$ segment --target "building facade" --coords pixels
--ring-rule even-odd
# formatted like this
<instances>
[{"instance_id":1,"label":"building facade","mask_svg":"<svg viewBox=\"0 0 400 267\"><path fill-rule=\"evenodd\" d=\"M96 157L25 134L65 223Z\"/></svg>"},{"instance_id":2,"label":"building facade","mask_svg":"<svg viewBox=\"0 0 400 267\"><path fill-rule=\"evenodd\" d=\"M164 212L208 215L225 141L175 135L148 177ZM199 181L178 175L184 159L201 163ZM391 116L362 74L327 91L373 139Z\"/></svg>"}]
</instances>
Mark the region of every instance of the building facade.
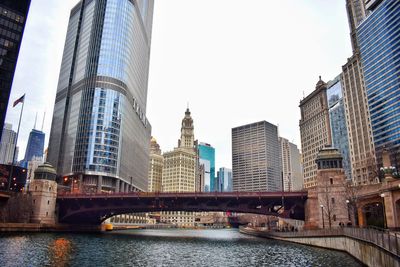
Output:
<instances>
[{"instance_id":1,"label":"building facade","mask_svg":"<svg viewBox=\"0 0 400 267\"><path fill-rule=\"evenodd\" d=\"M164 162L164 158L161 154L161 150L159 145L154 137L152 137L150 147L150 159L149 176L148 191L151 192L161 192L162 190L162 174Z\"/></svg>"},{"instance_id":2,"label":"building facade","mask_svg":"<svg viewBox=\"0 0 400 267\"><path fill-rule=\"evenodd\" d=\"M24 30L27 17L30 5L30 0L2 0L0 3L0 93L0 137L2 134L7 108L14 75Z\"/></svg>"},{"instance_id":3,"label":"building facade","mask_svg":"<svg viewBox=\"0 0 400 267\"><path fill-rule=\"evenodd\" d=\"M278 130L277 126L265 121L258 122L238 127L232 129L232 152L233 182L233 191L281 191L282 187L280 153L278 135Z\"/></svg>"},{"instance_id":4,"label":"building facade","mask_svg":"<svg viewBox=\"0 0 400 267\"><path fill-rule=\"evenodd\" d=\"M400 1L394 0L386 0L382 1L370 1L367 6L369 13L362 23L357 27L357 36L362 64L371 122L372 131L378 165L382 167L382 153L384 148L388 149L391 155L392 164L400 167L400 59L400 20L398 19L400 15Z\"/></svg>"},{"instance_id":5,"label":"building facade","mask_svg":"<svg viewBox=\"0 0 400 267\"><path fill-rule=\"evenodd\" d=\"M281 156L282 168L283 190L286 191L298 191L303 189L303 177L300 152L296 145L290 142L286 138L279 137L279 142L281 151L280 156Z\"/></svg>"},{"instance_id":6,"label":"building facade","mask_svg":"<svg viewBox=\"0 0 400 267\"><path fill-rule=\"evenodd\" d=\"M79 2L71 11L55 102L47 159L57 170L57 174L79 180L79 190L91 192L126 192L135 190L146 191L148 187L149 150L151 127L146 117L146 106L153 6L153 0L88 0Z\"/></svg>"},{"instance_id":7,"label":"building facade","mask_svg":"<svg viewBox=\"0 0 400 267\"><path fill-rule=\"evenodd\" d=\"M200 143L197 147L198 149L199 165L200 165L204 166L200 169L203 170L202 180L201 184L202 184L200 191L205 192L212 192L217 191L217 185L215 177L215 150L210 144L204 143Z\"/></svg>"},{"instance_id":8,"label":"building facade","mask_svg":"<svg viewBox=\"0 0 400 267\"><path fill-rule=\"evenodd\" d=\"M197 163L198 159L196 144L194 137L194 126L190 111L187 109L181 124L181 137L178 141L178 146L172 151L163 153L164 163L162 173L162 192L195 192L196 188L196 180L198 167ZM194 226L195 222L195 216L193 212L184 212L172 211L170 212L162 212L160 215L160 221L166 223L170 223L178 225L179 227Z\"/></svg>"},{"instance_id":9,"label":"building facade","mask_svg":"<svg viewBox=\"0 0 400 267\"><path fill-rule=\"evenodd\" d=\"M196 173L197 163L197 153L195 148L193 119L188 108L185 113L185 116L182 121L181 133L181 137L178 142L178 146L172 151L163 153L164 163L162 174L162 192L195 192Z\"/></svg>"},{"instance_id":10,"label":"building facade","mask_svg":"<svg viewBox=\"0 0 400 267\"><path fill-rule=\"evenodd\" d=\"M343 168L347 179L352 181L352 176L351 167L349 147L348 134L346 123L345 109L344 105L343 98L342 88L339 75L333 80L328 82L327 87L327 95L329 110L330 123L332 140L332 144L342 155Z\"/></svg>"},{"instance_id":11,"label":"building facade","mask_svg":"<svg viewBox=\"0 0 400 267\"><path fill-rule=\"evenodd\" d=\"M312 93L300 101L301 118L300 123L301 144L303 160L303 165L304 187L308 188L316 185L317 166L315 162L318 151L323 148L323 147L332 143L329 115L329 110L327 98L327 87L326 83L322 81L320 77L315 89Z\"/></svg>"},{"instance_id":12,"label":"building facade","mask_svg":"<svg viewBox=\"0 0 400 267\"><path fill-rule=\"evenodd\" d=\"M0 164L11 164L13 156L16 143L17 134L12 129L12 125L7 123L6 123L2 132L1 140L0 145ZM18 146L17 148L14 159L14 164L17 160L18 156Z\"/></svg>"},{"instance_id":13,"label":"building facade","mask_svg":"<svg viewBox=\"0 0 400 267\"><path fill-rule=\"evenodd\" d=\"M357 30L358 25L363 21L367 14L367 11L365 5L366 0L346 0L346 7L349 25L350 31L351 43L353 50L353 54L357 52L358 51Z\"/></svg>"},{"instance_id":14,"label":"building facade","mask_svg":"<svg viewBox=\"0 0 400 267\"><path fill-rule=\"evenodd\" d=\"M220 192L229 192L233 191L232 173L232 169L221 167L217 173L217 178L218 186L217 191Z\"/></svg>"}]
</instances>

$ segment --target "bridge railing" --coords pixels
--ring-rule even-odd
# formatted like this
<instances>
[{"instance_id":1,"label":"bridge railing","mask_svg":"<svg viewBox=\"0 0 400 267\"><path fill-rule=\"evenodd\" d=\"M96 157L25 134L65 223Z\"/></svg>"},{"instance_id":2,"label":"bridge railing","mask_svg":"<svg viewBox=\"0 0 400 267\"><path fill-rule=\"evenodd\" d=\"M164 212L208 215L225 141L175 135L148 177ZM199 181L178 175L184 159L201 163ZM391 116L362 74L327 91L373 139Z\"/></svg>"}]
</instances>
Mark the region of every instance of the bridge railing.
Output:
<instances>
[{"instance_id":1,"label":"bridge railing","mask_svg":"<svg viewBox=\"0 0 400 267\"><path fill-rule=\"evenodd\" d=\"M314 230L307 230L296 232L269 232L270 235L280 237L322 237L345 236L373 244L390 253L400 258L400 233L392 231L377 228L367 227L369 228L347 227L343 227L341 228L324 229Z\"/></svg>"}]
</instances>

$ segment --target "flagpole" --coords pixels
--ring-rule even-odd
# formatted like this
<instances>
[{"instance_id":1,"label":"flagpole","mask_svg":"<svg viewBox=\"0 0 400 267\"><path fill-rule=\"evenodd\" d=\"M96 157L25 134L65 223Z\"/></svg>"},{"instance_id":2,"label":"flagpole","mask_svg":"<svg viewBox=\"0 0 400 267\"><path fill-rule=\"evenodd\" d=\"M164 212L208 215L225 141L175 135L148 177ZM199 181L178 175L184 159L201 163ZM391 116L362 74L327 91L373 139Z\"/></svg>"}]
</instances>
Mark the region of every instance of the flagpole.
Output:
<instances>
[{"instance_id":1,"label":"flagpole","mask_svg":"<svg viewBox=\"0 0 400 267\"><path fill-rule=\"evenodd\" d=\"M10 173L9 178L7 191L10 191L12 179L12 175L13 171L15 157L17 144L19 133L21 121L23 111L24 107L25 99L23 99L22 104L22 106L20 114L18 126L17 131L16 138L14 146L13 157L11 163ZM24 95L25 97L25 94Z\"/></svg>"}]
</instances>

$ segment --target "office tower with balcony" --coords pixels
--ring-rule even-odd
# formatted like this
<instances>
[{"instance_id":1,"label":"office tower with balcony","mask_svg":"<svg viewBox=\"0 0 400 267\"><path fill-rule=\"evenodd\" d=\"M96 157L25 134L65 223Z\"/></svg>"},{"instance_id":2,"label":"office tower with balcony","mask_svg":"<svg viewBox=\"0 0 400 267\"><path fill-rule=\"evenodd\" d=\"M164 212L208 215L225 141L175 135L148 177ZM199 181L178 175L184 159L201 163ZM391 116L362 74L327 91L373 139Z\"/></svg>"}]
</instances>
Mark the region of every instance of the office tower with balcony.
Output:
<instances>
[{"instance_id":1,"label":"office tower with balcony","mask_svg":"<svg viewBox=\"0 0 400 267\"><path fill-rule=\"evenodd\" d=\"M30 5L31 0L2 0L0 3L0 93L0 137L2 134L10 93L18 58L20 48L26 21Z\"/></svg>"},{"instance_id":2,"label":"office tower with balcony","mask_svg":"<svg viewBox=\"0 0 400 267\"><path fill-rule=\"evenodd\" d=\"M258 122L237 127L232 129L232 147L233 191L282 191L282 186L280 154L278 135L278 127L265 121Z\"/></svg>"},{"instance_id":3,"label":"office tower with balcony","mask_svg":"<svg viewBox=\"0 0 400 267\"><path fill-rule=\"evenodd\" d=\"M151 127L146 117L146 109L151 33L154 0L81 0L71 11L62 61L55 102L47 159L56 169L59 176L76 179L80 191L89 192L113 192L146 191L148 187L149 151Z\"/></svg>"}]
</instances>

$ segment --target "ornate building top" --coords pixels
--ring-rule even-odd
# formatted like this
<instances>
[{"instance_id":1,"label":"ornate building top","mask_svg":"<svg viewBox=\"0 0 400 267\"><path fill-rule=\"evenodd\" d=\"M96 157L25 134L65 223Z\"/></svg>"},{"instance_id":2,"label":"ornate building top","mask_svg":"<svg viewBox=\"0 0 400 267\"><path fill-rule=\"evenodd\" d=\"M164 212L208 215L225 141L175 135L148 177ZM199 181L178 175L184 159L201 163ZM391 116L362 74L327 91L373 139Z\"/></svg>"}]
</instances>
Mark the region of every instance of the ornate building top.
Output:
<instances>
[{"instance_id":1,"label":"ornate building top","mask_svg":"<svg viewBox=\"0 0 400 267\"><path fill-rule=\"evenodd\" d=\"M194 129L193 120L190 112L188 107L182 120L181 133L181 137L178 142L178 147L181 148L194 148Z\"/></svg>"}]
</instances>

